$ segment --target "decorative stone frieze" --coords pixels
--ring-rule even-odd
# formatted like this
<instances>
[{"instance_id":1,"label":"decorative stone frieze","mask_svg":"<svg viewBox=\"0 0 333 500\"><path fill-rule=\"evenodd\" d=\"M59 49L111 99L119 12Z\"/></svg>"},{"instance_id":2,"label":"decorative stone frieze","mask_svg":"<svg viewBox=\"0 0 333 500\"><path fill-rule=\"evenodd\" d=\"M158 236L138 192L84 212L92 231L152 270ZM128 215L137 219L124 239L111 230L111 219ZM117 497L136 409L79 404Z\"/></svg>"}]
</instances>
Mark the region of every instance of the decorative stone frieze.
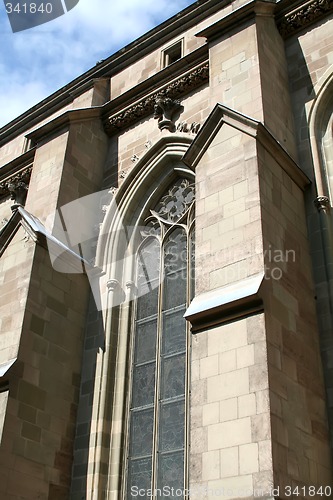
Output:
<instances>
[{"instance_id":1,"label":"decorative stone frieze","mask_svg":"<svg viewBox=\"0 0 333 500\"><path fill-rule=\"evenodd\" d=\"M170 99L175 99L191 91L207 82L209 78L209 65L207 61L191 71L168 84L164 87L128 107L128 108L108 117L104 122L104 127L106 132L111 135L120 130L131 125L140 119L153 113L156 105L156 101L162 94Z\"/></svg>"},{"instance_id":2,"label":"decorative stone frieze","mask_svg":"<svg viewBox=\"0 0 333 500\"><path fill-rule=\"evenodd\" d=\"M282 36L285 38L289 36L324 17L328 12L333 10L333 2L330 0L311 0L305 5L303 4L298 8L278 16L277 23L278 28Z\"/></svg>"}]
</instances>

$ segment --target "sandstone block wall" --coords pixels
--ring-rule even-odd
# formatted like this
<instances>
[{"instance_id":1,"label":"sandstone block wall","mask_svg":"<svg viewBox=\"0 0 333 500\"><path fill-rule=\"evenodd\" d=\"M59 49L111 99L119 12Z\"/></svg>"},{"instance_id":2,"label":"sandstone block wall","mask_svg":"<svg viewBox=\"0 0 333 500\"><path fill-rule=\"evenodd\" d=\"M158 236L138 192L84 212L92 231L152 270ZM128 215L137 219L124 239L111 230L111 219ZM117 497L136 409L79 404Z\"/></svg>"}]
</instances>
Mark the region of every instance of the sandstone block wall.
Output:
<instances>
[{"instance_id":1,"label":"sandstone block wall","mask_svg":"<svg viewBox=\"0 0 333 500\"><path fill-rule=\"evenodd\" d=\"M191 415L190 480L189 487L193 495L198 495L204 499L214 499L219 491L223 498L236 498L268 495L273 487L273 474L269 391L267 365L266 335L263 313L192 335L191 388Z\"/></svg>"},{"instance_id":2,"label":"sandstone block wall","mask_svg":"<svg viewBox=\"0 0 333 500\"><path fill-rule=\"evenodd\" d=\"M317 196L323 194L323 188L327 190L331 173L327 171L320 141L325 131L320 128L323 123L323 112L332 113L332 102L329 98L332 94L332 86L327 89L325 97L327 101L318 118L316 130L310 129L310 115L314 118L313 107L323 94L326 82L332 77L333 67L332 49L333 43L332 29L333 21L331 15L303 31L297 36L290 37L285 44L288 63L289 76L292 104L296 128L300 165L312 181L312 185L307 194L306 200L307 223L311 253L311 264L316 287L317 303L317 314L320 331L320 338L323 364L326 383L326 394L331 432L331 447L332 445L333 411L332 363L333 357L332 327L333 321L331 311L332 295L328 281L328 270L331 265L331 250L325 250L325 233L331 236L332 226L331 213L327 212L328 229L324 229L321 219L321 215L315 206L314 201ZM332 135L328 133L327 146L332 151ZM332 207L332 200L329 193L324 193L330 196L330 204Z\"/></svg>"},{"instance_id":3,"label":"sandstone block wall","mask_svg":"<svg viewBox=\"0 0 333 500\"><path fill-rule=\"evenodd\" d=\"M196 294L223 286L257 273L262 269L262 249L258 175L255 157L256 150L254 141L234 128L224 125L216 136L209 149L202 158L203 167L197 168L198 201L196 216L197 253L196 258L197 273Z\"/></svg>"},{"instance_id":4,"label":"sandstone block wall","mask_svg":"<svg viewBox=\"0 0 333 500\"><path fill-rule=\"evenodd\" d=\"M29 284L29 288L24 315L19 326L19 330L21 334L18 357L9 374L10 389L0 451L1 468L2 472L1 493L4 498L12 499L23 498L59 499L68 496L71 475L73 448L79 390L81 367L83 326L85 318L88 288L86 276L80 275L68 275L58 273L52 269L47 251L36 246Z\"/></svg>"},{"instance_id":5,"label":"sandstone block wall","mask_svg":"<svg viewBox=\"0 0 333 500\"><path fill-rule=\"evenodd\" d=\"M259 168L265 259L269 287L265 299L265 315L267 338L268 366L272 421L272 441L275 484L283 490L288 486L300 487L313 485L322 486L330 485L332 480L327 416L325 406L325 394L322 365L320 353L318 324L316 314L316 303L307 232L305 207L303 192L269 154L261 149L259 153ZM281 279L273 279L279 275Z\"/></svg>"}]
</instances>

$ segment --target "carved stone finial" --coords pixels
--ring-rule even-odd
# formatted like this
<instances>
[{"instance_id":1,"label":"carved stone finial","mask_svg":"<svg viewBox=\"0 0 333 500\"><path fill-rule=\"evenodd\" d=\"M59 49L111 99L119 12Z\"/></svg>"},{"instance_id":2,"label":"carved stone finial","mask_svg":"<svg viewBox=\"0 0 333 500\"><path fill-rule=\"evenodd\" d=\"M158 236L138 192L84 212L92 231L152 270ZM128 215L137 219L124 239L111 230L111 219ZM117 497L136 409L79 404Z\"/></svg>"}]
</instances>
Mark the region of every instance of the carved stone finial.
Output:
<instances>
[{"instance_id":1,"label":"carved stone finial","mask_svg":"<svg viewBox=\"0 0 333 500\"><path fill-rule=\"evenodd\" d=\"M154 109L154 118L158 120L158 125L161 131L162 130L166 129L173 133L176 130L174 117L178 111L179 113L182 109L182 106L179 101L162 95L156 97Z\"/></svg>"},{"instance_id":2,"label":"carved stone finial","mask_svg":"<svg viewBox=\"0 0 333 500\"><path fill-rule=\"evenodd\" d=\"M314 203L318 211L325 210L325 211L330 209L330 201L328 197L326 196L318 196L314 201Z\"/></svg>"}]
</instances>

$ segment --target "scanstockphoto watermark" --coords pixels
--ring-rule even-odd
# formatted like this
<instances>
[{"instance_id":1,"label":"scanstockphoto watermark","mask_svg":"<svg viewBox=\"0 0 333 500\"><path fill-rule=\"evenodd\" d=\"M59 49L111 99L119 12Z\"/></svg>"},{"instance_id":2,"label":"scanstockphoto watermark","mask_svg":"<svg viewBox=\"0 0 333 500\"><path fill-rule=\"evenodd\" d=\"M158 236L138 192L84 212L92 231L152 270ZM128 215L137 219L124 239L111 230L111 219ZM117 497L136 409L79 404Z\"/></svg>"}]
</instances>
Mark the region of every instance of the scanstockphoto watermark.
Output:
<instances>
[{"instance_id":1,"label":"scanstockphoto watermark","mask_svg":"<svg viewBox=\"0 0 333 500\"><path fill-rule=\"evenodd\" d=\"M149 489L140 488L139 486L132 486L130 491L132 498L169 498L173 499L196 498L223 498L227 499L232 498L244 498L248 497L255 498L265 498L269 497L274 498L282 496L287 497L305 497L306 495L310 497L318 496L323 497L330 497L332 493L332 486L295 486L273 487L266 489L256 489L243 487L230 488L232 487L211 487L197 486L189 489L177 488L165 485L161 488Z\"/></svg>"},{"instance_id":2,"label":"scanstockphoto watermark","mask_svg":"<svg viewBox=\"0 0 333 500\"><path fill-rule=\"evenodd\" d=\"M51 214L45 228L41 224L41 230L45 232L51 263L56 271L66 273L86 273L88 277L98 311L109 307L107 303L108 280L112 280L118 276L126 276L125 282L132 281L136 286L136 266L139 256L141 265L144 270L144 281L139 288L135 287L137 296L158 287L167 274L168 280L186 280L188 276L193 279L205 270L201 268L201 261L205 265L210 259L217 260L225 284L233 283L248 277L249 270L256 269L260 272L264 269L265 280L280 280L286 267L296 261L296 252L292 249L279 250L269 245L266 249L250 250L245 254L241 246L238 250L225 248L222 256L210 253L199 256L198 263L189 263L190 256L187 250L173 253L169 252L165 260L168 269L166 274L156 274L156 266L150 264L160 260L161 245L154 245L154 238L160 236L155 234L147 235L147 226L129 226L124 224L122 215L119 210L112 190L106 190L78 199L59 208L55 214ZM124 294L119 294L112 305L117 305L134 297L124 298ZM137 254L144 237L149 251Z\"/></svg>"},{"instance_id":3,"label":"scanstockphoto watermark","mask_svg":"<svg viewBox=\"0 0 333 500\"><path fill-rule=\"evenodd\" d=\"M274 248L271 244L264 250L254 248L252 251L248 250L246 251L241 247L237 248L225 249L220 254L208 252L199 255L198 262L195 267L194 272L199 274L203 271L204 273L208 262L213 261L218 261L220 265L218 272L220 281L223 285L239 281L249 277L249 272L258 269L258 272L264 272L264 279L277 281L281 280L289 265L296 264L297 256L295 249L282 249Z\"/></svg>"},{"instance_id":4,"label":"scanstockphoto watermark","mask_svg":"<svg viewBox=\"0 0 333 500\"><path fill-rule=\"evenodd\" d=\"M283 275L283 268L289 263L296 263L296 251L293 249L287 249L283 250L271 247L273 245L269 245L267 249L265 249L263 253L264 261L264 275L266 280L281 280Z\"/></svg>"},{"instance_id":5,"label":"scanstockphoto watermark","mask_svg":"<svg viewBox=\"0 0 333 500\"><path fill-rule=\"evenodd\" d=\"M48 0L42 1L38 0L30 1L19 0L9 1L3 0L4 5L13 33L20 32L43 24L53 20L63 15L73 9L79 2L79 0Z\"/></svg>"}]
</instances>

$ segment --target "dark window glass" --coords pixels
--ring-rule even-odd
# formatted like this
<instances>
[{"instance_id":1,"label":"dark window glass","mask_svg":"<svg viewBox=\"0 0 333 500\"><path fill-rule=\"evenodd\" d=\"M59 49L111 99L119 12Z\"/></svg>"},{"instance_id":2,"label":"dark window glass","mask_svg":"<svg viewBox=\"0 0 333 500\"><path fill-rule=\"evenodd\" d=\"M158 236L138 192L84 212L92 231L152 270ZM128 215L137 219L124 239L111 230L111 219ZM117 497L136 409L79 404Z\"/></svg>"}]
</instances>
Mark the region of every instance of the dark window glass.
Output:
<instances>
[{"instance_id":1,"label":"dark window glass","mask_svg":"<svg viewBox=\"0 0 333 500\"><path fill-rule=\"evenodd\" d=\"M172 451L182 449L184 445L184 427L185 411L184 400L182 399L181 401L162 403L160 409L160 424L159 447L160 452Z\"/></svg>"},{"instance_id":2,"label":"dark window glass","mask_svg":"<svg viewBox=\"0 0 333 500\"><path fill-rule=\"evenodd\" d=\"M183 395L185 391L185 354L169 357L162 360L161 381L161 399L168 399Z\"/></svg>"},{"instance_id":3,"label":"dark window glass","mask_svg":"<svg viewBox=\"0 0 333 500\"><path fill-rule=\"evenodd\" d=\"M128 466L128 492L127 496L128 500L132 500L137 494L138 490L142 490L146 491L150 489L151 485L151 480L152 462L151 458L145 458L141 459L130 459ZM146 495L143 495L139 497L145 500L150 500L150 496Z\"/></svg>"},{"instance_id":4,"label":"dark window glass","mask_svg":"<svg viewBox=\"0 0 333 500\"><path fill-rule=\"evenodd\" d=\"M137 324L136 340L134 356L134 363L143 363L149 361L154 361L156 356L156 342L157 326L157 322L156 318L152 318L154 319L145 320Z\"/></svg>"},{"instance_id":5,"label":"dark window glass","mask_svg":"<svg viewBox=\"0 0 333 500\"><path fill-rule=\"evenodd\" d=\"M163 312L163 322L162 341L162 354L171 354L185 351L186 347L186 338L184 334L186 330L186 320L184 319L185 307L181 305L179 308Z\"/></svg>"},{"instance_id":6,"label":"dark window glass","mask_svg":"<svg viewBox=\"0 0 333 500\"><path fill-rule=\"evenodd\" d=\"M158 304L160 264L160 243L154 238L150 238L145 244L138 254L138 293L137 316L138 319L150 317L157 314Z\"/></svg>"},{"instance_id":7,"label":"dark window glass","mask_svg":"<svg viewBox=\"0 0 333 500\"><path fill-rule=\"evenodd\" d=\"M131 419L130 442L130 447L131 457L141 457L150 455L152 452L153 424L154 416L153 408L141 410L132 411Z\"/></svg>"},{"instance_id":8,"label":"dark window glass","mask_svg":"<svg viewBox=\"0 0 333 500\"><path fill-rule=\"evenodd\" d=\"M133 376L133 389L132 401L133 407L141 407L141 406L153 404L154 400L155 386L155 361L154 363L144 364L146 365L135 366Z\"/></svg>"},{"instance_id":9,"label":"dark window glass","mask_svg":"<svg viewBox=\"0 0 333 500\"><path fill-rule=\"evenodd\" d=\"M179 452L167 453L160 453L158 461L158 471L157 488L163 489L164 486L168 486L170 494L160 498L183 498L178 495L176 490L184 490L184 451L177 451ZM175 495L171 496L172 487Z\"/></svg>"}]
</instances>

